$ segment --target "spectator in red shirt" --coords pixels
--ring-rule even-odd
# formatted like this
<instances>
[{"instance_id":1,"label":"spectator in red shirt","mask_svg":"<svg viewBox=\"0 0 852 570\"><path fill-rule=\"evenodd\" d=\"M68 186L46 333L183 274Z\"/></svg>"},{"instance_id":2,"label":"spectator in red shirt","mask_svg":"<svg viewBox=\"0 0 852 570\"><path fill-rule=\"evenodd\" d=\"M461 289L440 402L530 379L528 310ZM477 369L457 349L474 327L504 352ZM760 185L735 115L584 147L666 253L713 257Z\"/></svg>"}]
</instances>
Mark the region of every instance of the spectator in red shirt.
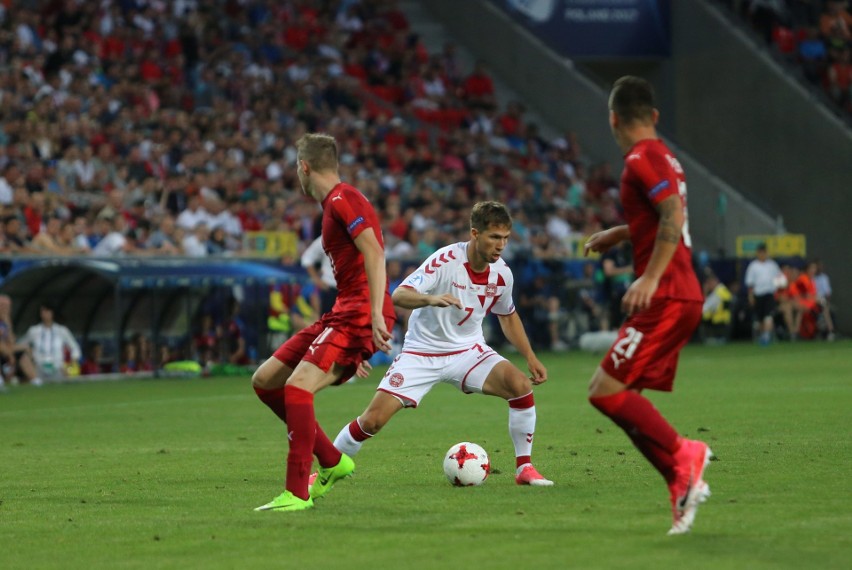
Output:
<instances>
[{"instance_id":1,"label":"spectator in red shirt","mask_svg":"<svg viewBox=\"0 0 852 570\"><path fill-rule=\"evenodd\" d=\"M237 215L239 218L244 232L262 231L263 225L258 214L257 198L253 191L248 191L243 195L242 202L242 206Z\"/></svg>"},{"instance_id":2,"label":"spectator in red shirt","mask_svg":"<svg viewBox=\"0 0 852 570\"><path fill-rule=\"evenodd\" d=\"M24 207L24 215L29 233L32 237L37 236L41 229L45 212L45 196L40 192L34 192L30 197L28 205Z\"/></svg>"},{"instance_id":3,"label":"spectator in red shirt","mask_svg":"<svg viewBox=\"0 0 852 570\"><path fill-rule=\"evenodd\" d=\"M154 50L148 50L145 56L139 66L139 73L143 81L150 83L157 83L164 75L162 66L157 63L158 56Z\"/></svg>"},{"instance_id":4,"label":"spectator in red shirt","mask_svg":"<svg viewBox=\"0 0 852 570\"><path fill-rule=\"evenodd\" d=\"M813 298L809 295L808 276L802 273L800 267L794 264L786 264L782 267L782 271L787 278L788 283L787 287L779 291L777 295L779 308L784 320L790 340L798 340L804 312L809 311L815 303L815 287Z\"/></svg>"},{"instance_id":5,"label":"spectator in red shirt","mask_svg":"<svg viewBox=\"0 0 852 570\"><path fill-rule=\"evenodd\" d=\"M80 369L81 375L87 375L100 374L106 372L104 365L102 364L103 354L103 345L99 342L93 341L89 343L87 352Z\"/></svg>"},{"instance_id":6,"label":"spectator in red shirt","mask_svg":"<svg viewBox=\"0 0 852 570\"><path fill-rule=\"evenodd\" d=\"M475 108L492 109L495 105L495 91L492 79L486 72L484 62L481 60L476 63L473 71L464 81L462 89L462 96L470 107Z\"/></svg>"}]
</instances>

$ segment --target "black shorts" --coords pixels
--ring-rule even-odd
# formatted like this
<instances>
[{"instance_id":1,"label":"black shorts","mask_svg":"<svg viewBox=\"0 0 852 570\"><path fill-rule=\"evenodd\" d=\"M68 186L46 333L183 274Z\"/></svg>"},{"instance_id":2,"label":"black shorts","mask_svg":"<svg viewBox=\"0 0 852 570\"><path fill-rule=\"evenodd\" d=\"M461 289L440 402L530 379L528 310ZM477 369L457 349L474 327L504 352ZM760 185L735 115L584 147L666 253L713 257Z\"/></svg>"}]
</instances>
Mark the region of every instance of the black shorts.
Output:
<instances>
[{"instance_id":1,"label":"black shorts","mask_svg":"<svg viewBox=\"0 0 852 570\"><path fill-rule=\"evenodd\" d=\"M765 295L755 296L754 313L755 320L761 321L766 318L772 316L776 307L776 302L774 294L767 294Z\"/></svg>"}]
</instances>

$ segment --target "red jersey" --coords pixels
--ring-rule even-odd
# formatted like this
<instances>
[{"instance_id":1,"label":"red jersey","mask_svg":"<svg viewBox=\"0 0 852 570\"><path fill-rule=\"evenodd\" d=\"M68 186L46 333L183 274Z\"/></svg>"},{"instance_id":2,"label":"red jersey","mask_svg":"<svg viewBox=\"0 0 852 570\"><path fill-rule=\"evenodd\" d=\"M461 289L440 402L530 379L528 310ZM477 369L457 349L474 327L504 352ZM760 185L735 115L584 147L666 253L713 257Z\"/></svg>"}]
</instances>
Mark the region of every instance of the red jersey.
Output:
<instances>
[{"instance_id":1,"label":"red jersey","mask_svg":"<svg viewBox=\"0 0 852 570\"><path fill-rule=\"evenodd\" d=\"M638 277L643 274L650 259L656 239L659 219L655 206L670 196L679 195L683 205L685 218L680 242L660 281L654 298L666 298L686 300L703 300L703 294L692 266L691 253L691 240L688 228L685 176L681 165L662 141L658 139L645 139L635 144L625 156L625 165L621 178L620 197L629 229L634 252L634 272Z\"/></svg>"},{"instance_id":2,"label":"red jersey","mask_svg":"<svg viewBox=\"0 0 852 570\"><path fill-rule=\"evenodd\" d=\"M363 256L355 244L355 240L364 230L373 230L381 247L384 248L383 238L378 217L374 209L365 196L352 186L341 182L335 186L322 202L323 211L322 226L322 245L332 264L334 276L338 286L337 298L330 314L332 318L329 324L343 323L348 327L357 327L372 326L369 288ZM394 318L395 313L386 284L383 314L387 317Z\"/></svg>"},{"instance_id":3,"label":"red jersey","mask_svg":"<svg viewBox=\"0 0 852 570\"><path fill-rule=\"evenodd\" d=\"M802 272L790 287L791 297L798 300L801 305L811 310L815 310L817 307L816 297L817 293L815 285L813 281L808 274Z\"/></svg>"}]
</instances>

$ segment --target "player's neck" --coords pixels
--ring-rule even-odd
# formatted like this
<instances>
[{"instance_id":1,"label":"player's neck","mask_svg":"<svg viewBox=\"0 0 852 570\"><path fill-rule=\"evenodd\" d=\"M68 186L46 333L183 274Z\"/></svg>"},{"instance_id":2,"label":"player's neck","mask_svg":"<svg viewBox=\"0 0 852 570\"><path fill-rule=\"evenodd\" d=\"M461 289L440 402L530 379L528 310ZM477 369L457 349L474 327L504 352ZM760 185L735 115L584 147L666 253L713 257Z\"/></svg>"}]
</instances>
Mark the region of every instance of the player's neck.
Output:
<instances>
[{"instance_id":1,"label":"player's neck","mask_svg":"<svg viewBox=\"0 0 852 570\"><path fill-rule=\"evenodd\" d=\"M617 141L621 149L623 154L627 154L635 145L644 140L656 140L658 137L655 127L642 125L633 127L628 129L624 129Z\"/></svg>"},{"instance_id":2,"label":"player's neck","mask_svg":"<svg viewBox=\"0 0 852 570\"><path fill-rule=\"evenodd\" d=\"M486 270L489 264L488 264L487 260L482 259L477 254L473 240L468 242L467 251L468 262L471 270L476 273L480 273Z\"/></svg>"},{"instance_id":3,"label":"player's neck","mask_svg":"<svg viewBox=\"0 0 852 570\"><path fill-rule=\"evenodd\" d=\"M325 198L333 189L341 181L337 173L314 173L313 188L314 198L321 203Z\"/></svg>"}]
</instances>

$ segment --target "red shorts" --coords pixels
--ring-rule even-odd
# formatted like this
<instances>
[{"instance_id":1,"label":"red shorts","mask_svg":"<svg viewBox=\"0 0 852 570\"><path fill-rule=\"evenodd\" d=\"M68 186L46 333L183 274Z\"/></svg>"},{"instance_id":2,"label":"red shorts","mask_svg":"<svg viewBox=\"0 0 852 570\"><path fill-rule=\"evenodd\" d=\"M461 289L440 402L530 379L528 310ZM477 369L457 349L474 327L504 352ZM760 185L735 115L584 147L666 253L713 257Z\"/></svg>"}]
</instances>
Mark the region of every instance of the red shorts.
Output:
<instances>
[{"instance_id":1,"label":"red shorts","mask_svg":"<svg viewBox=\"0 0 852 570\"><path fill-rule=\"evenodd\" d=\"M351 328L339 325L330 326L328 318L330 314L325 314L321 319L292 336L274 352L273 356L293 370L301 360L314 364L324 372L328 372L332 365L336 363L344 369L338 383L348 380L355 372L361 362L370 358L377 350L372 341L372 326ZM392 330L394 319L386 319L388 330Z\"/></svg>"},{"instance_id":2,"label":"red shorts","mask_svg":"<svg viewBox=\"0 0 852 570\"><path fill-rule=\"evenodd\" d=\"M632 388L671 391L678 361L679 352L690 339L701 319L703 302L668 299L653 300L649 308L629 316L620 329L617 339L601 362L601 366L606 373Z\"/></svg>"}]
</instances>

